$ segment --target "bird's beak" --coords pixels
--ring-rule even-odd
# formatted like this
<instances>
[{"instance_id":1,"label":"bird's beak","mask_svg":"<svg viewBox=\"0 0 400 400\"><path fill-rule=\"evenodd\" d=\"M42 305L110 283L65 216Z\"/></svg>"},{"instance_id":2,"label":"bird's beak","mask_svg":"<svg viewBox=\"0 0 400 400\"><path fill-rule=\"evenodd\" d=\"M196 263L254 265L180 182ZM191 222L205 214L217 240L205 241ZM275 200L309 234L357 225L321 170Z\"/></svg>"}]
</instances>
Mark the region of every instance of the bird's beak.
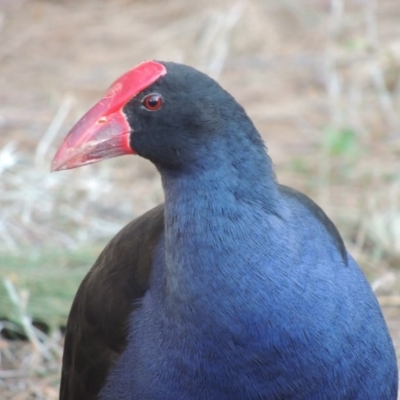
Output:
<instances>
[{"instance_id":1,"label":"bird's beak","mask_svg":"<svg viewBox=\"0 0 400 400\"><path fill-rule=\"evenodd\" d=\"M79 120L67 135L55 155L52 162L51 171L65 170L100 161L104 159L126 154L135 154L129 145L131 129L121 109L110 113L107 109L107 99L103 98Z\"/></svg>"},{"instance_id":2,"label":"bird's beak","mask_svg":"<svg viewBox=\"0 0 400 400\"><path fill-rule=\"evenodd\" d=\"M167 73L165 65L154 61L147 61L127 72L113 83L104 97L81 118L67 135L54 157L50 171L55 171L74 168L84 165L100 161L104 159L126 154L136 154L130 146L130 137L132 129L129 125L123 110L126 103Z\"/></svg>"}]
</instances>

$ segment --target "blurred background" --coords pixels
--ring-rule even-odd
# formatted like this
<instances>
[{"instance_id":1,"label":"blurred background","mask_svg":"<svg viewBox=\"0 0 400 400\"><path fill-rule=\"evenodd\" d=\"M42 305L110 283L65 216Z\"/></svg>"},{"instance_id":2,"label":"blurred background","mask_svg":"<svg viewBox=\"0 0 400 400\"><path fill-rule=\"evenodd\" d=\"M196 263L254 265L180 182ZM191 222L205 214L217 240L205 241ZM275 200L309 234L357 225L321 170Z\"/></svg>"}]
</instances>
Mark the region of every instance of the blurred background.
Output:
<instances>
[{"instance_id":1,"label":"blurred background","mask_svg":"<svg viewBox=\"0 0 400 400\"><path fill-rule=\"evenodd\" d=\"M381 304L400 356L400 4L397 0L198 0L193 2L181 0L0 0L0 399L57 399L63 339L62 334L72 299L81 280L107 241L127 222L162 201L163 196L158 175L150 163L137 157L123 157L75 170L50 174L51 157L70 127L106 90L119 75L146 59L170 60L189 64L213 76L243 105L266 141L279 180L306 193L320 204L337 225L349 249L363 268Z\"/></svg>"}]
</instances>

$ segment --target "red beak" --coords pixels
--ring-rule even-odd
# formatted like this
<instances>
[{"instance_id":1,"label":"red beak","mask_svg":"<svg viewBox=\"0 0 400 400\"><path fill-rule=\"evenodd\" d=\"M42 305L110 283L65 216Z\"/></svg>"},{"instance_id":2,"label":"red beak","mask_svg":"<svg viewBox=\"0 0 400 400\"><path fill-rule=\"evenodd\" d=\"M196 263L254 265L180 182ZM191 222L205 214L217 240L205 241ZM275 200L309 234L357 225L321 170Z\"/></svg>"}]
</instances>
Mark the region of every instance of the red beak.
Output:
<instances>
[{"instance_id":1,"label":"red beak","mask_svg":"<svg viewBox=\"0 0 400 400\"><path fill-rule=\"evenodd\" d=\"M134 153L129 144L129 138L131 129L126 119L121 110L111 113L104 112L104 104L101 100L88 112L80 119L68 134L61 146L58 150L52 162L51 171L75 168L84 165L96 162L104 159L126 154Z\"/></svg>"},{"instance_id":2,"label":"red beak","mask_svg":"<svg viewBox=\"0 0 400 400\"><path fill-rule=\"evenodd\" d=\"M130 146L130 136L133 130L130 126L122 109L127 102L167 73L165 65L152 61L142 63L119 78L110 88L104 97L80 119L67 135L54 157L50 171L55 171L74 168L84 165L100 161L104 159L126 154L136 154Z\"/></svg>"}]
</instances>

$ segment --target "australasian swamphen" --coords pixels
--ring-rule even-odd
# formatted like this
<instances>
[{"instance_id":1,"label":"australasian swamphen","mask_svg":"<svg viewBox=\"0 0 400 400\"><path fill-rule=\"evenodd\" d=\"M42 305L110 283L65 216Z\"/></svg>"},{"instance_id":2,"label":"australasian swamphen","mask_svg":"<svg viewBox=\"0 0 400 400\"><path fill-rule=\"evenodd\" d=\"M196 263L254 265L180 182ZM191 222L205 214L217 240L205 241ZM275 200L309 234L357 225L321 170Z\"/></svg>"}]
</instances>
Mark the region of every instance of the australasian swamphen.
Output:
<instances>
[{"instance_id":1,"label":"australasian swamphen","mask_svg":"<svg viewBox=\"0 0 400 400\"><path fill-rule=\"evenodd\" d=\"M318 206L305 195L277 183L272 164L259 134L241 106L213 80L195 69L175 63L148 61L127 72L112 85L105 96L71 130L53 159L52 170L68 169L124 154L137 154L153 162L162 177L165 202L130 223L111 240L83 281L74 300L66 329L61 388L61 400L170 400L301 399L396 400L398 378L394 349L378 303L360 268L348 253L335 226Z\"/></svg>"}]
</instances>

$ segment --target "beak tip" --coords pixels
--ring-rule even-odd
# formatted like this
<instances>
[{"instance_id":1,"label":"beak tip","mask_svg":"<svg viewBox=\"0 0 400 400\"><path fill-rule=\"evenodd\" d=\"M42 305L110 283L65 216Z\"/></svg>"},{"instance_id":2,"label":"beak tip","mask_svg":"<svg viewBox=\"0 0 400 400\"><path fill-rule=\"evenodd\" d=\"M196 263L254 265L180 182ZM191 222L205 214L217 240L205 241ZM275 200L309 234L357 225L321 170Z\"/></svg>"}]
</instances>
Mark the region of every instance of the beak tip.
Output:
<instances>
[{"instance_id":1,"label":"beak tip","mask_svg":"<svg viewBox=\"0 0 400 400\"><path fill-rule=\"evenodd\" d=\"M50 171L50 172L54 172L58 171L62 169L62 165L59 165L59 162L58 164L54 158L51 164Z\"/></svg>"},{"instance_id":2,"label":"beak tip","mask_svg":"<svg viewBox=\"0 0 400 400\"><path fill-rule=\"evenodd\" d=\"M59 159L57 159L57 153L56 156L53 158L50 169L50 172L55 172L63 170L68 169L68 165L67 167L68 162L65 161L67 160L60 160L62 161L61 163Z\"/></svg>"}]
</instances>

